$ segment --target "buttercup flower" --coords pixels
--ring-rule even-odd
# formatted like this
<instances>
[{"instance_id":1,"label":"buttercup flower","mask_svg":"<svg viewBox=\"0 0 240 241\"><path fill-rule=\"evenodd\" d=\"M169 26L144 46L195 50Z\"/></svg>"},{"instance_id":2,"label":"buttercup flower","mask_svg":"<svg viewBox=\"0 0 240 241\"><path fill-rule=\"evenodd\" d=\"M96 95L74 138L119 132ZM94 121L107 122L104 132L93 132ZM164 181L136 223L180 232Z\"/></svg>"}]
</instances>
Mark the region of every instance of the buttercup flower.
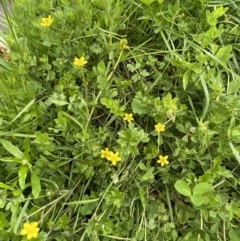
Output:
<instances>
[{"instance_id":1,"label":"buttercup flower","mask_svg":"<svg viewBox=\"0 0 240 241\"><path fill-rule=\"evenodd\" d=\"M155 124L155 130L159 133L165 131L165 125L160 123L159 122L156 126Z\"/></svg>"},{"instance_id":2,"label":"buttercup flower","mask_svg":"<svg viewBox=\"0 0 240 241\"><path fill-rule=\"evenodd\" d=\"M29 240L33 238L36 238L38 235L40 229L38 228L37 227L38 223L37 222L33 222L31 223L25 223L23 224L23 228L20 233L22 235L27 235L27 239Z\"/></svg>"},{"instance_id":3,"label":"buttercup flower","mask_svg":"<svg viewBox=\"0 0 240 241\"><path fill-rule=\"evenodd\" d=\"M124 120L129 122L129 123L134 120L133 118L133 114L128 114L126 113L124 118L122 119Z\"/></svg>"},{"instance_id":4,"label":"buttercup flower","mask_svg":"<svg viewBox=\"0 0 240 241\"><path fill-rule=\"evenodd\" d=\"M108 148L105 148L105 150L101 150L101 158L107 158L108 160L109 154L110 152Z\"/></svg>"},{"instance_id":5,"label":"buttercup flower","mask_svg":"<svg viewBox=\"0 0 240 241\"><path fill-rule=\"evenodd\" d=\"M87 62L84 57L79 58L75 57L74 61L74 65L79 66L79 67L84 66Z\"/></svg>"},{"instance_id":6,"label":"buttercup flower","mask_svg":"<svg viewBox=\"0 0 240 241\"><path fill-rule=\"evenodd\" d=\"M119 156L119 152L114 153L111 151L110 153L109 151L109 155L107 159L112 162L112 165L116 165L117 162L122 160L121 159Z\"/></svg>"},{"instance_id":7,"label":"buttercup flower","mask_svg":"<svg viewBox=\"0 0 240 241\"><path fill-rule=\"evenodd\" d=\"M51 25L54 20L55 19L50 16L52 15L49 15L48 18L42 18L41 26L42 24L42 26L46 26L47 27Z\"/></svg>"},{"instance_id":8,"label":"buttercup flower","mask_svg":"<svg viewBox=\"0 0 240 241\"><path fill-rule=\"evenodd\" d=\"M168 158L168 156L165 156L159 155L159 160L156 162L158 163L162 164L160 165L163 166L169 164L169 161L167 160Z\"/></svg>"}]
</instances>

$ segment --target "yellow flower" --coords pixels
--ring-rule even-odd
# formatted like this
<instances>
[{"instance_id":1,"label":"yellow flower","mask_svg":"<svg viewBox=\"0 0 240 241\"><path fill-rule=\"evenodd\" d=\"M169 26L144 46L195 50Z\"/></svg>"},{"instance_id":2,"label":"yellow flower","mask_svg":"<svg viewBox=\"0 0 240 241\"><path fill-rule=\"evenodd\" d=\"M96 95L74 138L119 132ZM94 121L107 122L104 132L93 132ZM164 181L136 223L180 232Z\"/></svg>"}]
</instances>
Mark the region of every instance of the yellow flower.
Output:
<instances>
[{"instance_id":1,"label":"yellow flower","mask_svg":"<svg viewBox=\"0 0 240 241\"><path fill-rule=\"evenodd\" d=\"M111 151L110 153L109 151L109 155L107 159L112 162L112 165L116 165L117 162L122 160L121 159L119 156L119 152L114 153Z\"/></svg>"},{"instance_id":2,"label":"yellow flower","mask_svg":"<svg viewBox=\"0 0 240 241\"><path fill-rule=\"evenodd\" d=\"M25 223L23 224L23 228L20 233L22 235L27 235L27 239L30 240L31 238L35 238L37 237L39 232L39 228L37 228L38 223L37 222L33 222L31 223Z\"/></svg>"},{"instance_id":3,"label":"yellow flower","mask_svg":"<svg viewBox=\"0 0 240 241\"><path fill-rule=\"evenodd\" d=\"M121 39L120 42L120 47L124 49L129 49L129 46L127 45L128 43L129 42L125 39Z\"/></svg>"},{"instance_id":4,"label":"yellow flower","mask_svg":"<svg viewBox=\"0 0 240 241\"><path fill-rule=\"evenodd\" d=\"M108 148L105 148L105 150L101 150L101 158L108 158L109 156L109 154L110 152Z\"/></svg>"},{"instance_id":5,"label":"yellow flower","mask_svg":"<svg viewBox=\"0 0 240 241\"><path fill-rule=\"evenodd\" d=\"M165 156L159 155L159 160L156 162L158 163L162 164L160 165L163 166L169 164L169 161L167 160L168 158L168 156Z\"/></svg>"},{"instance_id":6,"label":"yellow flower","mask_svg":"<svg viewBox=\"0 0 240 241\"><path fill-rule=\"evenodd\" d=\"M41 26L42 25L43 26L47 26L47 27L51 25L54 20L55 19L50 16L52 15L49 15L48 18L42 18Z\"/></svg>"},{"instance_id":7,"label":"yellow flower","mask_svg":"<svg viewBox=\"0 0 240 241\"><path fill-rule=\"evenodd\" d=\"M165 131L165 125L160 123L159 122L156 126L155 124L155 130L159 133Z\"/></svg>"},{"instance_id":8,"label":"yellow flower","mask_svg":"<svg viewBox=\"0 0 240 241\"><path fill-rule=\"evenodd\" d=\"M75 57L74 61L74 65L79 66L79 67L84 66L87 62L84 57L81 57L80 59L76 57Z\"/></svg>"},{"instance_id":9,"label":"yellow flower","mask_svg":"<svg viewBox=\"0 0 240 241\"><path fill-rule=\"evenodd\" d=\"M124 120L129 122L129 123L134 120L133 118L133 114L128 114L126 113L124 118L122 119Z\"/></svg>"}]
</instances>

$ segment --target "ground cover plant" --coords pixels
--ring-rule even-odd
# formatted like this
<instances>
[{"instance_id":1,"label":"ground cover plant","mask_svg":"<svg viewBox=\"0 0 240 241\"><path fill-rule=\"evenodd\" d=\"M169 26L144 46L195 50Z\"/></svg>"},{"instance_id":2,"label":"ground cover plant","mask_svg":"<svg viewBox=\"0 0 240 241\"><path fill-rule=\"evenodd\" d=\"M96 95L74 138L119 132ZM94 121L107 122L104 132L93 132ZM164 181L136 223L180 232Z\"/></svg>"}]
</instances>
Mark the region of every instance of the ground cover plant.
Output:
<instances>
[{"instance_id":1,"label":"ground cover plant","mask_svg":"<svg viewBox=\"0 0 240 241\"><path fill-rule=\"evenodd\" d=\"M6 40L0 50L0 240L97 241L123 240L140 241L160 240L187 241L236 241L240 239L239 222L240 214L239 187L240 163L239 90L240 86L239 43L240 1L177 0L140 0L136 1L102 0L18 0L13 3L11 13L7 13L7 1L2 3L6 13L6 19L9 29L0 35Z\"/></svg>"}]
</instances>

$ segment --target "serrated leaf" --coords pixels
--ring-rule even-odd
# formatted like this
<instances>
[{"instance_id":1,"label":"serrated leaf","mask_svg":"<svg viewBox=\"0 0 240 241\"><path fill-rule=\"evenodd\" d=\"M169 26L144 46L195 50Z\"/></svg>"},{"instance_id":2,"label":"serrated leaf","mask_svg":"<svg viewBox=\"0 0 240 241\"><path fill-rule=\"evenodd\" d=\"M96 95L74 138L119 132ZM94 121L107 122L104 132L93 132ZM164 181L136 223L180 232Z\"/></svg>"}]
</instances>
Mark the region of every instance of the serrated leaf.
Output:
<instances>
[{"instance_id":1,"label":"serrated leaf","mask_svg":"<svg viewBox=\"0 0 240 241\"><path fill-rule=\"evenodd\" d=\"M35 199L38 198L41 191L41 187L40 180L38 176L35 172L32 172L31 177L31 178L32 194Z\"/></svg>"},{"instance_id":2,"label":"serrated leaf","mask_svg":"<svg viewBox=\"0 0 240 241\"><path fill-rule=\"evenodd\" d=\"M232 80L229 85L228 90L228 94L230 94L234 93L239 90L240 86L240 80L235 80L237 79L233 80Z\"/></svg>"},{"instance_id":3,"label":"serrated leaf","mask_svg":"<svg viewBox=\"0 0 240 241\"><path fill-rule=\"evenodd\" d=\"M144 114L148 113L148 106L146 104L142 103L142 101L138 99L135 98L132 102L131 105L133 112L134 113L140 114Z\"/></svg>"},{"instance_id":4,"label":"serrated leaf","mask_svg":"<svg viewBox=\"0 0 240 241\"><path fill-rule=\"evenodd\" d=\"M182 180L178 180L178 182L177 180L174 186L177 191L181 194L185 196L186 196L190 197L191 195L191 189L188 185L188 183Z\"/></svg>"},{"instance_id":5,"label":"serrated leaf","mask_svg":"<svg viewBox=\"0 0 240 241\"><path fill-rule=\"evenodd\" d=\"M101 60L98 64L97 66L98 74L102 76L106 76L107 69L106 68L105 64L103 60Z\"/></svg>"},{"instance_id":6,"label":"serrated leaf","mask_svg":"<svg viewBox=\"0 0 240 241\"><path fill-rule=\"evenodd\" d=\"M100 100L101 104L110 109L110 112L118 116L120 116L124 115L124 112L126 107L124 106L120 106L120 101L116 99L116 100L112 98L101 98Z\"/></svg>"},{"instance_id":7,"label":"serrated leaf","mask_svg":"<svg viewBox=\"0 0 240 241\"><path fill-rule=\"evenodd\" d=\"M10 153L15 157L21 159L24 157L24 153L20 151L18 147L13 145L10 141L5 140L1 139L0 142L6 150Z\"/></svg>"},{"instance_id":8,"label":"serrated leaf","mask_svg":"<svg viewBox=\"0 0 240 241\"><path fill-rule=\"evenodd\" d=\"M97 85L100 90L105 90L109 84L108 78L105 76L97 76L97 84L99 85Z\"/></svg>"},{"instance_id":9,"label":"serrated leaf","mask_svg":"<svg viewBox=\"0 0 240 241\"><path fill-rule=\"evenodd\" d=\"M226 63L232 56L232 47L231 45L227 45L227 46L222 47L217 51L216 56L221 62Z\"/></svg>"}]
</instances>

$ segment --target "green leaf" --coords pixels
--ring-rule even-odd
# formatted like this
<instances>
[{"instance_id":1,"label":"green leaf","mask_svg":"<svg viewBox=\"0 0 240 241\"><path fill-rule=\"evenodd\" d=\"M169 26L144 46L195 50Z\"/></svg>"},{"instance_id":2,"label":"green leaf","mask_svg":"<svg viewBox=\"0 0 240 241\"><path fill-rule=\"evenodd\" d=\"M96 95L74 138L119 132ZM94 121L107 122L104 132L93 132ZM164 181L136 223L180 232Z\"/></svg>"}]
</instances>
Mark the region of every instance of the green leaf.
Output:
<instances>
[{"instance_id":1,"label":"green leaf","mask_svg":"<svg viewBox=\"0 0 240 241\"><path fill-rule=\"evenodd\" d=\"M239 164L240 164L240 157L239 153L236 149L232 143L233 142L229 142L230 147Z\"/></svg>"},{"instance_id":2,"label":"green leaf","mask_svg":"<svg viewBox=\"0 0 240 241\"><path fill-rule=\"evenodd\" d=\"M203 88L205 95L206 100L205 103L202 116L202 120L203 120L208 112L210 100L209 95L208 89L203 75L200 75L200 80L203 87Z\"/></svg>"},{"instance_id":3,"label":"green leaf","mask_svg":"<svg viewBox=\"0 0 240 241\"><path fill-rule=\"evenodd\" d=\"M222 160L220 156L216 156L218 157L215 157L213 161L214 167L214 168L218 168L221 164Z\"/></svg>"},{"instance_id":4,"label":"green leaf","mask_svg":"<svg viewBox=\"0 0 240 241\"><path fill-rule=\"evenodd\" d=\"M34 106L35 100L36 99L32 99L18 114L17 115L10 123L12 123L16 120L25 112L29 111L30 108L33 104Z\"/></svg>"},{"instance_id":5,"label":"green leaf","mask_svg":"<svg viewBox=\"0 0 240 241\"><path fill-rule=\"evenodd\" d=\"M155 218L153 218L149 219L149 221L148 226L150 230L152 230L156 227L156 223L154 219Z\"/></svg>"},{"instance_id":6,"label":"green leaf","mask_svg":"<svg viewBox=\"0 0 240 241\"><path fill-rule=\"evenodd\" d=\"M98 63L97 68L99 76L100 75L104 75L104 76L108 74L106 74L107 70L105 64L103 60L102 60Z\"/></svg>"},{"instance_id":7,"label":"green leaf","mask_svg":"<svg viewBox=\"0 0 240 241\"><path fill-rule=\"evenodd\" d=\"M188 70L184 72L186 73L183 74L183 89L186 90L189 80L190 71Z\"/></svg>"},{"instance_id":8,"label":"green leaf","mask_svg":"<svg viewBox=\"0 0 240 241\"><path fill-rule=\"evenodd\" d=\"M8 63L1 58L0 59L0 70L8 72L11 71L11 68Z\"/></svg>"},{"instance_id":9,"label":"green leaf","mask_svg":"<svg viewBox=\"0 0 240 241\"><path fill-rule=\"evenodd\" d=\"M235 230L232 228L231 228L228 233L230 240L231 241L239 241L240 239L240 231L239 230Z\"/></svg>"},{"instance_id":10,"label":"green leaf","mask_svg":"<svg viewBox=\"0 0 240 241\"><path fill-rule=\"evenodd\" d=\"M109 206L113 205L117 207L117 209L118 207L119 209L122 204L123 200L123 194L116 188L112 188L111 191L110 191L105 195L106 205Z\"/></svg>"},{"instance_id":11,"label":"green leaf","mask_svg":"<svg viewBox=\"0 0 240 241\"><path fill-rule=\"evenodd\" d=\"M180 224L184 224L188 222L189 218L189 215L187 209L183 209L185 208L181 209L177 212L177 217Z\"/></svg>"},{"instance_id":12,"label":"green leaf","mask_svg":"<svg viewBox=\"0 0 240 241\"><path fill-rule=\"evenodd\" d=\"M191 196L190 198L192 202L195 206L200 206L204 203L206 198L201 196Z\"/></svg>"},{"instance_id":13,"label":"green leaf","mask_svg":"<svg viewBox=\"0 0 240 241\"><path fill-rule=\"evenodd\" d=\"M220 224L218 220L217 222L215 222L212 226L210 230L211 233L215 233L218 232ZM215 217L216 219L216 216Z\"/></svg>"},{"instance_id":14,"label":"green leaf","mask_svg":"<svg viewBox=\"0 0 240 241\"><path fill-rule=\"evenodd\" d=\"M80 211L81 215L86 216L86 215L90 215L92 212L92 211L89 207L89 205L83 205L80 207Z\"/></svg>"},{"instance_id":15,"label":"green leaf","mask_svg":"<svg viewBox=\"0 0 240 241\"><path fill-rule=\"evenodd\" d=\"M96 202L100 199L98 198L96 199L83 200L68 202L69 203L65 203L65 205L74 205L72 206L78 205L92 203L92 202Z\"/></svg>"},{"instance_id":16,"label":"green leaf","mask_svg":"<svg viewBox=\"0 0 240 241\"><path fill-rule=\"evenodd\" d=\"M118 116L122 116L124 115L125 107L126 106L120 106L120 102L117 98L116 100L112 98L101 98L100 100L101 104L108 108L109 110L110 108L110 112Z\"/></svg>"},{"instance_id":17,"label":"green leaf","mask_svg":"<svg viewBox=\"0 0 240 241\"><path fill-rule=\"evenodd\" d=\"M232 80L229 85L227 93L230 94L234 93L239 90L240 86L240 80L234 79L236 80Z\"/></svg>"},{"instance_id":18,"label":"green leaf","mask_svg":"<svg viewBox=\"0 0 240 241\"><path fill-rule=\"evenodd\" d=\"M1 139L0 142L6 150L10 153L15 157L21 159L23 159L24 155L24 153L20 151L18 147L14 146L11 142L3 139Z\"/></svg>"},{"instance_id":19,"label":"green leaf","mask_svg":"<svg viewBox=\"0 0 240 241\"><path fill-rule=\"evenodd\" d=\"M12 187L8 185L1 182L0 183L0 188L5 189L13 190L12 189Z\"/></svg>"},{"instance_id":20,"label":"green leaf","mask_svg":"<svg viewBox=\"0 0 240 241\"><path fill-rule=\"evenodd\" d=\"M31 178L32 194L35 199L38 198L41 191L41 187L40 180L38 176L35 172L32 172L31 177Z\"/></svg>"},{"instance_id":21,"label":"green leaf","mask_svg":"<svg viewBox=\"0 0 240 241\"><path fill-rule=\"evenodd\" d=\"M219 49L216 54L215 56L222 62L225 64L226 64L226 63L232 56L232 46L230 45L225 46L220 48Z\"/></svg>"},{"instance_id":22,"label":"green leaf","mask_svg":"<svg viewBox=\"0 0 240 241\"><path fill-rule=\"evenodd\" d=\"M199 196L205 194L207 192L211 191L212 189L212 188L211 184L210 184L206 182L202 182L197 184L193 187L193 196Z\"/></svg>"},{"instance_id":23,"label":"green leaf","mask_svg":"<svg viewBox=\"0 0 240 241\"><path fill-rule=\"evenodd\" d=\"M144 163L140 162L142 163L139 163L138 167L142 170L147 171L147 168Z\"/></svg>"},{"instance_id":24,"label":"green leaf","mask_svg":"<svg viewBox=\"0 0 240 241\"><path fill-rule=\"evenodd\" d=\"M148 168L147 172L139 179L142 181L153 181L154 179L154 173L153 175L154 168L152 167L150 168Z\"/></svg>"},{"instance_id":25,"label":"green leaf","mask_svg":"<svg viewBox=\"0 0 240 241\"><path fill-rule=\"evenodd\" d=\"M28 166L24 165L26 166L23 166L19 169L18 174L19 177L18 181L21 189L23 190L25 186L25 182L27 175L28 170Z\"/></svg>"},{"instance_id":26,"label":"green leaf","mask_svg":"<svg viewBox=\"0 0 240 241\"><path fill-rule=\"evenodd\" d=\"M173 241L177 240L178 236L178 232L174 229L172 229L171 232L171 236Z\"/></svg>"},{"instance_id":27,"label":"green leaf","mask_svg":"<svg viewBox=\"0 0 240 241\"><path fill-rule=\"evenodd\" d=\"M107 76L108 70L108 69L105 65L104 61L102 60L98 63L97 68L97 76L98 74L97 78L98 88L102 90L105 90L109 84L109 81Z\"/></svg>"},{"instance_id":28,"label":"green leaf","mask_svg":"<svg viewBox=\"0 0 240 241\"><path fill-rule=\"evenodd\" d=\"M148 6L157 0L140 0L140 1Z\"/></svg>"},{"instance_id":29,"label":"green leaf","mask_svg":"<svg viewBox=\"0 0 240 241\"><path fill-rule=\"evenodd\" d=\"M98 85L97 85L100 90L105 90L109 84L109 82L107 76L97 76L97 81Z\"/></svg>"},{"instance_id":30,"label":"green leaf","mask_svg":"<svg viewBox=\"0 0 240 241\"><path fill-rule=\"evenodd\" d=\"M6 224L6 220L4 215L3 212L0 212L0 229L3 229L4 228ZM1 240L1 239L0 238L0 240Z\"/></svg>"},{"instance_id":31,"label":"green leaf","mask_svg":"<svg viewBox=\"0 0 240 241\"><path fill-rule=\"evenodd\" d=\"M139 231L139 228L138 231L136 235L137 235L137 239L133 240L133 241L137 240L141 240L139 241L143 240L146 233L146 230L142 228L141 227Z\"/></svg>"},{"instance_id":32,"label":"green leaf","mask_svg":"<svg viewBox=\"0 0 240 241\"><path fill-rule=\"evenodd\" d=\"M102 10L107 12L108 13L110 12L112 3L113 0L107 0L109 1L103 0L92 0L92 4L98 8Z\"/></svg>"},{"instance_id":33,"label":"green leaf","mask_svg":"<svg viewBox=\"0 0 240 241\"><path fill-rule=\"evenodd\" d=\"M88 219L88 223L86 227L86 231L89 237L91 234L93 234L94 231L93 230L96 224L96 221L91 219Z\"/></svg>"},{"instance_id":34,"label":"green leaf","mask_svg":"<svg viewBox=\"0 0 240 241\"><path fill-rule=\"evenodd\" d=\"M188 183L182 180L178 180L178 182L177 180L174 186L177 191L181 194L185 196L186 196L190 197L191 195L191 190L189 186L188 187Z\"/></svg>"},{"instance_id":35,"label":"green leaf","mask_svg":"<svg viewBox=\"0 0 240 241\"><path fill-rule=\"evenodd\" d=\"M69 104L67 100L66 101L66 97L63 93L59 94L55 92L48 98L47 103L47 105L55 104L57 106L62 106L67 105Z\"/></svg>"},{"instance_id":36,"label":"green leaf","mask_svg":"<svg viewBox=\"0 0 240 241\"><path fill-rule=\"evenodd\" d=\"M148 106L140 100L135 98L132 102L131 105L133 112L134 113L140 114L144 114L148 113Z\"/></svg>"},{"instance_id":37,"label":"green leaf","mask_svg":"<svg viewBox=\"0 0 240 241\"><path fill-rule=\"evenodd\" d=\"M8 241L10 241L9 233L7 231L1 230L0 229L0 234L1 240Z\"/></svg>"},{"instance_id":38,"label":"green leaf","mask_svg":"<svg viewBox=\"0 0 240 241\"><path fill-rule=\"evenodd\" d=\"M43 40L43 44L44 46L51 47L52 46L52 42L48 35L41 35L41 39Z\"/></svg>"}]
</instances>

